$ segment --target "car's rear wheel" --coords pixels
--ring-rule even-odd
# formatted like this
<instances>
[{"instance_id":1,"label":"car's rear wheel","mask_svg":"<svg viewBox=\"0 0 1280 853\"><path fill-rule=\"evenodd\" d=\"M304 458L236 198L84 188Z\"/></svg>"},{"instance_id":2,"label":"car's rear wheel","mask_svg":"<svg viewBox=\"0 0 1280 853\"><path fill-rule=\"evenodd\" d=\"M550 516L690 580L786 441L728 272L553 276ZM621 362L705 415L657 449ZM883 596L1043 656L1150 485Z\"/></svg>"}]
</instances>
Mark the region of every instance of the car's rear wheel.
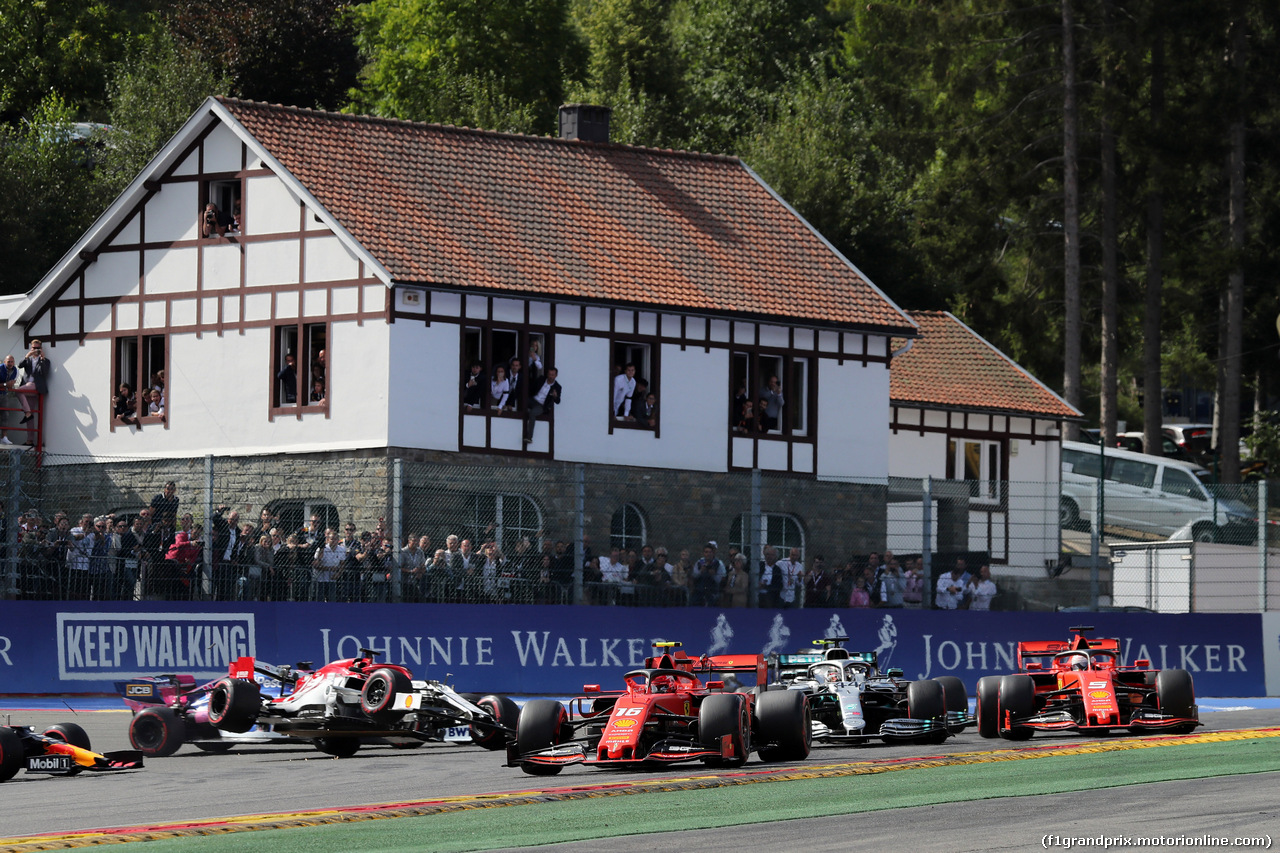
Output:
<instances>
[{"instance_id":1,"label":"car's rear wheel","mask_svg":"<svg viewBox=\"0 0 1280 853\"><path fill-rule=\"evenodd\" d=\"M6 726L0 726L0 783L9 780L21 769L25 757L23 745L20 736L10 728Z\"/></svg>"},{"instance_id":2,"label":"car's rear wheel","mask_svg":"<svg viewBox=\"0 0 1280 853\"><path fill-rule=\"evenodd\" d=\"M564 742L564 731L567 721L567 714L563 705L558 701L541 699L528 701L519 713L516 729L517 752L522 755ZM559 765L544 765L531 762L520 762L520 768L529 775L549 776L558 774L563 768Z\"/></svg>"},{"instance_id":3,"label":"car's rear wheel","mask_svg":"<svg viewBox=\"0 0 1280 853\"><path fill-rule=\"evenodd\" d=\"M1187 671L1179 669L1159 671L1155 682L1159 706L1162 713L1173 716L1197 719L1198 715L1195 705L1193 681L1191 676ZM1177 733L1186 733L1194 730L1196 726L1190 724L1170 729Z\"/></svg>"},{"instance_id":4,"label":"car's rear wheel","mask_svg":"<svg viewBox=\"0 0 1280 853\"><path fill-rule=\"evenodd\" d=\"M1034 683L1029 675L1008 675L1001 679L999 691L997 726L999 735L1004 739L1018 741L1030 739L1035 731L1029 727L1013 725L1006 727L1004 717L1008 714L1015 718L1029 716L1034 708Z\"/></svg>"},{"instance_id":5,"label":"car's rear wheel","mask_svg":"<svg viewBox=\"0 0 1280 853\"><path fill-rule=\"evenodd\" d=\"M1217 530L1214 524L1210 522L1202 522L1192 526L1191 535L1193 541L1203 543L1212 543L1217 541Z\"/></svg>"},{"instance_id":6,"label":"car's rear wheel","mask_svg":"<svg viewBox=\"0 0 1280 853\"><path fill-rule=\"evenodd\" d=\"M515 728L520 715L520 707L507 696L486 695L474 703L490 714L493 725L486 721L474 721L471 726L472 742L488 750L498 750L506 747L507 731Z\"/></svg>"},{"instance_id":7,"label":"car's rear wheel","mask_svg":"<svg viewBox=\"0 0 1280 853\"><path fill-rule=\"evenodd\" d=\"M326 754L341 758L351 757L360 749L361 743L360 739L356 737L322 737L315 740L316 748Z\"/></svg>"},{"instance_id":8,"label":"car's rear wheel","mask_svg":"<svg viewBox=\"0 0 1280 853\"><path fill-rule=\"evenodd\" d=\"M758 747L758 754L761 760L766 762L785 761L798 761L807 758L810 752L812 735L808 706L805 695L798 691L770 691L759 695L756 701L756 715L759 721L759 736L766 745Z\"/></svg>"},{"instance_id":9,"label":"car's rear wheel","mask_svg":"<svg viewBox=\"0 0 1280 853\"><path fill-rule=\"evenodd\" d=\"M362 711L374 722L382 724L392 724L401 719L409 710L396 708L396 695L409 694L413 689L411 679L400 670L387 667L374 670L367 678L362 688L360 703Z\"/></svg>"},{"instance_id":10,"label":"car's rear wheel","mask_svg":"<svg viewBox=\"0 0 1280 853\"><path fill-rule=\"evenodd\" d=\"M247 679L224 678L216 682L209 695L208 721L218 729L237 733L247 732L255 723L261 706L260 689L258 683Z\"/></svg>"},{"instance_id":11,"label":"car's rear wheel","mask_svg":"<svg viewBox=\"0 0 1280 853\"><path fill-rule=\"evenodd\" d=\"M986 676L978 680L977 689L977 726L979 735L985 738L998 738L998 715L999 691L1002 678L998 676Z\"/></svg>"},{"instance_id":12,"label":"car's rear wheel","mask_svg":"<svg viewBox=\"0 0 1280 853\"><path fill-rule=\"evenodd\" d=\"M1068 529L1072 529L1080 522L1079 508L1077 504L1073 499L1066 497L1061 497L1059 511L1059 526Z\"/></svg>"},{"instance_id":13,"label":"car's rear wheel","mask_svg":"<svg viewBox=\"0 0 1280 853\"><path fill-rule=\"evenodd\" d=\"M703 749L721 750L721 737L729 736L732 756L727 758L718 756L703 759L705 763L712 766L737 767L745 764L750 746L750 728L749 711L745 697L741 694L713 694L703 700L699 714L699 742Z\"/></svg>"},{"instance_id":14,"label":"car's rear wheel","mask_svg":"<svg viewBox=\"0 0 1280 853\"><path fill-rule=\"evenodd\" d=\"M147 756L156 757L167 757L177 752L185 741L186 733L184 720L169 707L147 708L133 717L129 729L129 738L133 747Z\"/></svg>"}]
</instances>

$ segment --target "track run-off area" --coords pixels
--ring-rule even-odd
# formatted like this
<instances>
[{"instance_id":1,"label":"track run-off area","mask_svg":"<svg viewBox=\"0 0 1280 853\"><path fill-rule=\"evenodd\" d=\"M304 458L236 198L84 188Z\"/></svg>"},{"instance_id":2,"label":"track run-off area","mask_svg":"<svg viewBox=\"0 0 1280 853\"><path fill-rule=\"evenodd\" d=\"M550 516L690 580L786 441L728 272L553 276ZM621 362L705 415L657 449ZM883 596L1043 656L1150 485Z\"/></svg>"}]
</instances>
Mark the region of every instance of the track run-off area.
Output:
<instances>
[{"instance_id":1,"label":"track run-off area","mask_svg":"<svg viewBox=\"0 0 1280 853\"><path fill-rule=\"evenodd\" d=\"M188 746L171 758L148 760L145 770L61 778L22 773L0 788L0 851L34 851L129 843L145 853L256 849L477 850L553 844L576 850L616 849L619 836L677 833L657 843L663 848L694 844L707 850L740 849L743 834L782 849L850 849L874 842L901 843L904 832L918 850L1052 849L1083 837L1140 850L1145 839L1174 840L1166 846L1240 846L1211 842L1280 837L1280 714L1272 707L1204 713L1205 726L1193 734L1087 738L1063 733L1018 744L979 738L973 728L939 746L819 746L805 762L714 770L693 763L651 772L616 772L577 767L551 778L534 778L502 765L502 753L436 743L415 751L370 747L349 759L332 759L303 744L210 755ZM128 712L8 711L0 700L0 721L37 726L73 718L89 732L96 750L127 749Z\"/></svg>"}]
</instances>

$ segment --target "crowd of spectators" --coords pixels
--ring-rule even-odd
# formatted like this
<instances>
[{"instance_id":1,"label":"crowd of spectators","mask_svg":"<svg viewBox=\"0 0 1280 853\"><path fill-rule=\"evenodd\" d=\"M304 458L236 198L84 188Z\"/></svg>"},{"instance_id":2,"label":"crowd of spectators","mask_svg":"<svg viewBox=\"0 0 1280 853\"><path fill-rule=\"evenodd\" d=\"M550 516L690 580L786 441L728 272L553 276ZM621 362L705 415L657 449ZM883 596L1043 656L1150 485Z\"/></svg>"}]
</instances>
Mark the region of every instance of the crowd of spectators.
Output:
<instances>
[{"instance_id":1,"label":"crowd of spectators","mask_svg":"<svg viewBox=\"0 0 1280 853\"><path fill-rule=\"evenodd\" d=\"M536 340L531 343L527 359L521 359L518 355L497 364L489 375L485 375L484 364L474 359L468 365L461 380L461 400L464 410L493 412L519 416L524 419L523 442L526 446L532 443L537 422L548 418L562 398L563 389L559 381L557 368L543 363L540 345Z\"/></svg>"},{"instance_id":2,"label":"crowd of spectators","mask_svg":"<svg viewBox=\"0 0 1280 853\"><path fill-rule=\"evenodd\" d=\"M172 481L136 517L83 515L76 520L61 510L47 520L32 510L20 516L16 568L18 597L31 599L385 602L392 599L398 573L400 599L409 603L571 603L577 557L571 542L542 536L520 537L505 554L492 526L473 539L451 533L437 549L429 535L410 532L400 546L381 522L360 533L354 523L328 528L317 514L296 530L285 529L269 508L250 519L226 505L216 508L208 531L183 509ZM645 545L636 550L611 547L607 554L595 554L584 536L582 576L584 603L599 605L749 607L780 609L803 607L900 608L927 605L922 558L912 557L903 566L891 551L877 552L829 566L821 554L805 563L797 547L784 554L769 546L757 562L731 545L722 558L717 541L708 541L696 557L688 548L672 555L666 547ZM997 591L987 564L970 573L962 557L935 583L933 601L939 609L988 610Z\"/></svg>"}]
</instances>

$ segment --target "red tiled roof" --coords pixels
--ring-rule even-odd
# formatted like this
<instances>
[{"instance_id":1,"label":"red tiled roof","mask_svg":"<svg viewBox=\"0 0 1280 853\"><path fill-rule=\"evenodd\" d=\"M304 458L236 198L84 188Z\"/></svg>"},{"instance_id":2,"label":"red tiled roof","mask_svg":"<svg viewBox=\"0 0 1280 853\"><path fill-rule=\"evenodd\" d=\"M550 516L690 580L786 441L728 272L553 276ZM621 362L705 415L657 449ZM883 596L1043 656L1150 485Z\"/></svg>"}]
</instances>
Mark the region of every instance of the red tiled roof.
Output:
<instances>
[{"instance_id":1,"label":"red tiled roof","mask_svg":"<svg viewBox=\"0 0 1280 853\"><path fill-rule=\"evenodd\" d=\"M893 403L926 404L941 407L960 407L1069 418L1081 416L1073 408L949 312L909 311L919 328L921 336L909 350L893 358L890 371L890 396Z\"/></svg>"},{"instance_id":2,"label":"red tiled roof","mask_svg":"<svg viewBox=\"0 0 1280 853\"><path fill-rule=\"evenodd\" d=\"M915 332L908 318L784 205L736 158L523 136L314 111L220 98L220 102L398 281L518 292L565 299L676 307L697 312L740 312L759 316Z\"/></svg>"}]
</instances>

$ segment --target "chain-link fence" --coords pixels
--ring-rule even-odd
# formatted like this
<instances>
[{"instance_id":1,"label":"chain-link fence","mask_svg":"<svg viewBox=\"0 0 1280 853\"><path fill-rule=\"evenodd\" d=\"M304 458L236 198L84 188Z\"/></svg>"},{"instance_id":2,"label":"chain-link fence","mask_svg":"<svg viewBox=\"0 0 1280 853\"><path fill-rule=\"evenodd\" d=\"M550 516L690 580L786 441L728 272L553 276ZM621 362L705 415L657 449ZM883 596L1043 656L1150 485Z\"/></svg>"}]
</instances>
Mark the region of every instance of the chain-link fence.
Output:
<instances>
[{"instance_id":1,"label":"chain-link fence","mask_svg":"<svg viewBox=\"0 0 1280 853\"><path fill-rule=\"evenodd\" d=\"M467 465L447 454L364 453L152 460L57 457L13 450L0 456L5 517L1 593L19 599L299 600L751 607L917 607L1019 609L1110 606L1170 610L1257 610L1280 595L1269 576L1271 531L1266 484L1233 487L1139 480L1120 470L1104 478L1067 477L1058 483L923 479L831 480L746 472L715 473L536 461L521 458ZM1176 561L1165 552L1183 541Z\"/></svg>"}]
</instances>

